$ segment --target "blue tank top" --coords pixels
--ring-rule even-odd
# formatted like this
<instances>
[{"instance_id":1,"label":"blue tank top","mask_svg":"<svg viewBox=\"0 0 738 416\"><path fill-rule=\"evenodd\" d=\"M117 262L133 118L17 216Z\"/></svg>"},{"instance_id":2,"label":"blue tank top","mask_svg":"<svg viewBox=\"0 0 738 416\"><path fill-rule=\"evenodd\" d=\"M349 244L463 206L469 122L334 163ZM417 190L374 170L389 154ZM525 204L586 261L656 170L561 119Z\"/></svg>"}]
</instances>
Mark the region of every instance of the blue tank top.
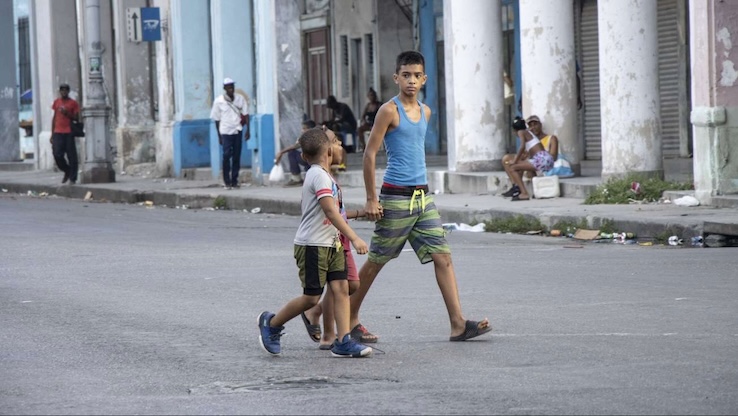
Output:
<instances>
[{"instance_id":1,"label":"blue tank top","mask_svg":"<svg viewBox=\"0 0 738 416\"><path fill-rule=\"evenodd\" d=\"M384 142L388 158L387 167L384 177L384 182L394 185L407 186L426 185L427 181L425 157L425 137L427 129L427 122L423 105L418 101L421 108L421 118L418 122L414 122L409 119L399 99L396 95L393 99L398 109L400 118L399 124L396 128L385 135Z\"/></svg>"}]
</instances>

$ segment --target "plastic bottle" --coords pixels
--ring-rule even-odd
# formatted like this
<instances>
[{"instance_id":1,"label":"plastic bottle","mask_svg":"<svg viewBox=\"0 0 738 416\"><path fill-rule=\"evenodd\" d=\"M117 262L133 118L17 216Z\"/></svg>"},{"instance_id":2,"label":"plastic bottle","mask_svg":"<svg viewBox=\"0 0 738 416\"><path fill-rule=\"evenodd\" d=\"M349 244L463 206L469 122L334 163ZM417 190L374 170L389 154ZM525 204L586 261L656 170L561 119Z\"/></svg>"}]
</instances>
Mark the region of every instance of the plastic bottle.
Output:
<instances>
[{"instance_id":1,"label":"plastic bottle","mask_svg":"<svg viewBox=\"0 0 738 416\"><path fill-rule=\"evenodd\" d=\"M675 246L683 244L683 240L674 235L674 236L669 237L668 242L669 245L674 246Z\"/></svg>"},{"instance_id":2,"label":"plastic bottle","mask_svg":"<svg viewBox=\"0 0 738 416\"><path fill-rule=\"evenodd\" d=\"M704 241L703 237L701 236L696 236L691 239L692 246L699 247L703 247Z\"/></svg>"}]
</instances>

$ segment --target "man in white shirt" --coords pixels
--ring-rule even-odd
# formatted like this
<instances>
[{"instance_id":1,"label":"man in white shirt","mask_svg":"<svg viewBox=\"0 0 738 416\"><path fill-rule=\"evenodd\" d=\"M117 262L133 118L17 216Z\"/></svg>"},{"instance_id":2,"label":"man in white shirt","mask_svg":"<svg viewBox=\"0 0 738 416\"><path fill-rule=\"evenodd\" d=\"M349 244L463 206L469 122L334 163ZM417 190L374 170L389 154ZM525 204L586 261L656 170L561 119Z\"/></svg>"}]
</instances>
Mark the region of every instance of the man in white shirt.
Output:
<instances>
[{"instance_id":1,"label":"man in white shirt","mask_svg":"<svg viewBox=\"0 0 738 416\"><path fill-rule=\"evenodd\" d=\"M242 147L241 136L242 130L244 134L244 142L250 138L248 104L243 95L235 93L235 82L229 78L225 78L223 84L225 93L215 98L211 112L211 119L214 120L220 143L223 149L223 161L222 165L224 185L226 189L238 188L240 185L238 180Z\"/></svg>"}]
</instances>

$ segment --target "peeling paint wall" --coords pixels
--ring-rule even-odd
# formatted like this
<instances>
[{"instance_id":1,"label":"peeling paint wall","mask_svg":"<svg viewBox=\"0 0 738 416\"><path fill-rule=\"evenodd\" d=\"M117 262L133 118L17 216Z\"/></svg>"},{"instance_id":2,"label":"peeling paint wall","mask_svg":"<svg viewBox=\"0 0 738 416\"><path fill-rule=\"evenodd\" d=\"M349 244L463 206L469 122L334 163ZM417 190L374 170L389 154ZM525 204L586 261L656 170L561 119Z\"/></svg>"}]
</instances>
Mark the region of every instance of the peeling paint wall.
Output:
<instances>
[{"instance_id":1,"label":"peeling paint wall","mask_svg":"<svg viewBox=\"0 0 738 416\"><path fill-rule=\"evenodd\" d=\"M736 50L738 39L738 2L707 0L690 0L691 75L693 104L691 119L693 127L694 151L693 161L695 196L704 204L710 204L713 197L721 195L738 194L738 81L735 68L738 63L738 54Z\"/></svg>"},{"instance_id":2,"label":"peeling paint wall","mask_svg":"<svg viewBox=\"0 0 738 416\"><path fill-rule=\"evenodd\" d=\"M714 3L715 56L716 62L715 66L717 83L716 88L716 104L728 107L738 107L738 1L720 1Z\"/></svg>"},{"instance_id":3,"label":"peeling paint wall","mask_svg":"<svg viewBox=\"0 0 738 416\"><path fill-rule=\"evenodd\" d=\"M619 176L634 172L663 177L660 125L660 104L658 70L658 41L656 28L657 22L657 3L653 1L627 0L598 0L598 12L600 67L600 81L602 133L602 177Z\"/></svg>"},{"instance_id":4,"label":"peeling paint wall","mask_svg":"<svg viewBox=\"0 0 738 416\"><path fill-rule=\"evenodd\" d=\"M561 150L574 167L579 165L579 146L577 133L576 66L575 61L574 18L573 2L569 0L550 0L545 2L534 0L520 0L521 59L523 104L523 114L526 118L534 114L541 118L545 132L557 135Z\"/></svg>"},{"instance_id":5,"label":"peeling paint wall","mask_svg":"<svg viewBox=\"0 0 738 416\"><path fill-rule=\"evenodd\" d=\"M378 69L379 87L378 94L381 100L386 102L398 93L398 89L393 80L397 55L404 51L414 49L413 30L411 21L407 19L400 10L395 0L376 0L376 15L377 35L375 41L376 54L378 61ZM332 57L337 64L339 55ZM361 0L366 2L370 0Z\"/></svg>"},{"instance_id":6,"label":"peeling paint wall","mask_svg":"<svg viewBox=\"0 0 738 416\"><path fill-rule=\"evenodd\" d=\"M127 39L126 18L126 9L130 7L147 7L147 0L113 0L115 29L117 103L116 107L117 123L115 131L117 154L116 162L119 171L124 171L129 165L154 162L156 157L155 124L153 113L154 92L152 88L152 67L154 59L151 55L151 50L155 48L154 44L147 42L132 42Z\"/></svg>"},{"instance_id":7,"label":"peeling paint wall","mask_svg":"<svg viewBox=\"0 0 738 416\"><path fill-rule=\"evenodd\" d=\"M64 81L71 86L70 96L77 98L81 105L81 79L77 31L76 4L75 0L39 0L32 2L33 24L35 47L34 79L39 81L33 86L34 94L34 134L37 145L37 168L42 169L52 169L55 165L50 142L51 134L51 123L53 115L51 105L58 96L58 85ZM78 146L81 167L83 160L84 146Z\"/></svg>"},{"instance_id":8,"label":"peeling paint wall","mask_svg":"<svg viewBox=\"0 0 738 416\"><path fill-rule=\"evenodd\" d=\"M173 128L174 106L172 66L172 58L171 54L172 48L170 4L169 0L153 0L152 7L160 7L160 16L162 20L162 40L155 43L156 72L155 77L157 110L155 138L156 172L157 176L173 176L173 158L174 154L173 141Z\"/></svg>"},{"instance_id":9,"label":"peeling paint wall","mask_svg":"<svg viewBox=\"0 0 738 416\"><path fill-rule=\"evenodd\" d=\"M0 162L17 160L20 155L20 148L18 124L18 105L16 71L17 66L16 61L15 41L14 6L12 1L0 2L0 61L4 62L0 68Z\"/></svg>"},{"instance_id":10,"label":"peeling paint wall","mask_svg":"<svg viewBox=\"0 0 738 416\"><path fill-rule=\"evenodd\" d=\"M478 0L461 2L455 1L444 2L444 19L446 74L448 145L448 157L449 169L453 171L488 171L501 169L501 159L506 150L505 127L505 116L503 96L503 79L501 13L500 1Z\"/></svg>"}]
</instances>

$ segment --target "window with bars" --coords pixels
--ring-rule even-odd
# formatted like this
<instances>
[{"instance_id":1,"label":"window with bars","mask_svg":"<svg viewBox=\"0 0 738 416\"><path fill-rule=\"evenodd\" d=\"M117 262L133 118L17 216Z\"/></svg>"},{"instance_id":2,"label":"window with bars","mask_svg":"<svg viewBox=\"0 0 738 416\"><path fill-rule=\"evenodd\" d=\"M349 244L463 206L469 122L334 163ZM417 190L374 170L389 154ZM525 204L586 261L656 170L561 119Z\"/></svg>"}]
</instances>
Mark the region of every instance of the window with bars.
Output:
<instances>
[{"instance_id":1,"label":"window with bars","mask_svg":"<svg viewBox=\"0 0 738 416\"><path fill-rule=\"evenodd\" d=\"M366 77L368 86L376 90L374 83L374 67L375 69L373 34L366 34L365 37L366 63Z\"/></svg>"},{"instance_id":2,"label":"window with bars","mask_svg":"<svg viewBox=\"0 0 738 416\"><path fill-rule=\"evenodd\" d=\"M350 95L350 85L349 62L350 64L349 55L349 51L348 38L345 34L340 37L340 52L341 74L341 96L346 97Z\"/></svg>"}]
</instances>

